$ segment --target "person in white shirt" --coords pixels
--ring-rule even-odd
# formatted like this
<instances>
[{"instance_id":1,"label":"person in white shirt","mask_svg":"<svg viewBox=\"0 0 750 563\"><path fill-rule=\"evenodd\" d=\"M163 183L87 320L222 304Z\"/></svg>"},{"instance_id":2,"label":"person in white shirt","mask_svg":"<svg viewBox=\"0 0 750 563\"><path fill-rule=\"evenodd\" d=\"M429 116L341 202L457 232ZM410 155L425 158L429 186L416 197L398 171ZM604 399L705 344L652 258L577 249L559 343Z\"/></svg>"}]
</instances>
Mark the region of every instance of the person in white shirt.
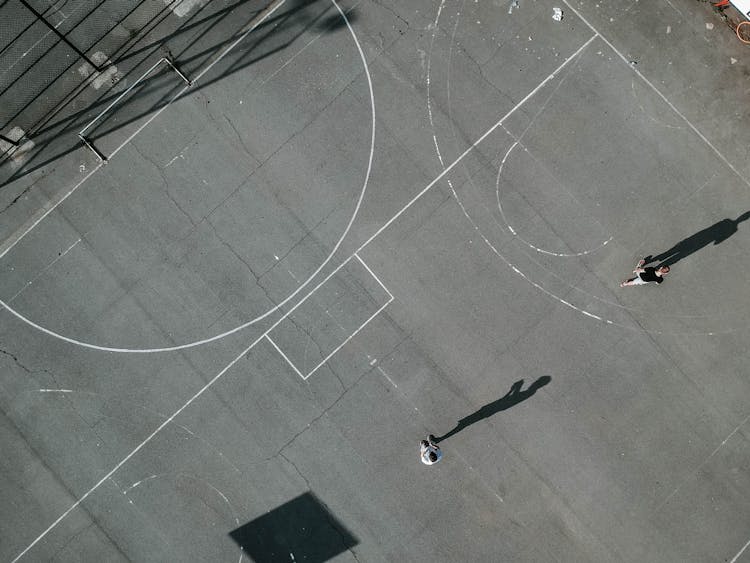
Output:
<instances>
[{"instance_id":1,"label":"person in white shirt","mask_svg":"<svg viewBox=\"0 0 750 563\"><path fill-rule=\"evenodd\" d=\"M439 462L442 458L442 452L439 446L434 441L434 436L430 434L427 440L420 440L420 458L422 462L427 465L432 465Z\"/></svg>"}]
</instances>

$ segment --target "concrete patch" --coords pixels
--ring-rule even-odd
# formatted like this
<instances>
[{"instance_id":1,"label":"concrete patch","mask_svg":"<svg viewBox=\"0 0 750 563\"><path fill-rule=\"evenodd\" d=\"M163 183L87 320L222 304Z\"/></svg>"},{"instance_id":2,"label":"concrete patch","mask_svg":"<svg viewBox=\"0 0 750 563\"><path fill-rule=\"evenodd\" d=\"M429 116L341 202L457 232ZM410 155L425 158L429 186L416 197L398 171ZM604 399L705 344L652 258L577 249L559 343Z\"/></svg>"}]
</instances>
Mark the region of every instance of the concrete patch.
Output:
<instances>
[{"instance_id":1,"label":"concrete patch","mask_svg":"<svg viewBox=\"0 0 750 563\"><path fill-rule=\"evenodd\" d=\"M208 3L208 0L183 0L175 3L171 0L165 0L165 3L168 7L176 16L181 18L187 15L196 9L199 9Z\"/></svg>"},{"instance_id":2,"label":"concrete patch","mask_svg":"<svg viewBox=\"0 0 750 563\"><path fill-rule=\"evenodd\" d=\"M35 144L31 139L18 146L0 139L0 154L7 154L10 158L11 166L15 168L19 167L23 162L28 153L34 148ZM14 126L4 136L9 139L17 142L24 138L25 132L21 127Z\"/></svg>"},{"instance_id":3,"label":"concrete patch","mask_svg":"<svg viewBox=\"0 0 750 563\"><path fill-rule=\"evenodd\" d=\"M119 81L122 77L123 73L119 71L115 65L110 65L104 71L98 72L90 63L86 62L77 68L79 74L85 78L94 77L91 84L96 90L100 89L104 84L113 84ZM107 55L100 51L96 51L91 58L97 65L101 66L109 62Z\"/></svg>"}]
</instances>

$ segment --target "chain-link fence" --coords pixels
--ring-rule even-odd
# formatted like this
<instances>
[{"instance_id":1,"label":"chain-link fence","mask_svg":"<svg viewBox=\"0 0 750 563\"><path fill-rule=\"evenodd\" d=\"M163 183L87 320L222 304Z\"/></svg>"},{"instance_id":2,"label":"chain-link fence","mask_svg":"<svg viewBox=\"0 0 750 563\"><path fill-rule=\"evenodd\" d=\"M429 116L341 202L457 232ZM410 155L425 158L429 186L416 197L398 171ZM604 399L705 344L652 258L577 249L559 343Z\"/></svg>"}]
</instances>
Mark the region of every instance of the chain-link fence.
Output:
<instances>
[{"instance_id":1,"label":"chain-link fence","mask_svg":"<svg viewBox=\"0 0 750 563\"><path fill-rule=\"evenodd\" d=\"M99 73L117 64L118 55L151 24L167 11L169 2L161 0L0 0L0 133L13 142L18 130L29 133L53 110L73 94L94 73Z\"/></svg>"}]
</instances>

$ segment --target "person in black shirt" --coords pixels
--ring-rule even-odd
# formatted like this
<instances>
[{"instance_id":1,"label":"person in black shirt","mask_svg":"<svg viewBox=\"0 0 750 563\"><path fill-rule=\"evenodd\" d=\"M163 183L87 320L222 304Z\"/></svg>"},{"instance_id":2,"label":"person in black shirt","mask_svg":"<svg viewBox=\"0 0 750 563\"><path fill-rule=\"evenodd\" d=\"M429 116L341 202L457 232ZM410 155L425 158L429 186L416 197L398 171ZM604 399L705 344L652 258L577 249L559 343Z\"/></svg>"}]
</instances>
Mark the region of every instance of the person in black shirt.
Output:
<instances>
[{"instance_id":1,"label":"person in black shirt","mask_svg":"<svg viewBox=\"0 0 750 563\"><path fill-rule=\"evenodd\" d=\"M653 283L660 284L664 281L663 276L670 272L669 266L662 266L658 268L650 267L644 267L646 260L642 259L638 263L633 272L636 276L620 283L621 288L622 287L634 285L643 285L649 283Z\"/></svg>"}]
</instances>

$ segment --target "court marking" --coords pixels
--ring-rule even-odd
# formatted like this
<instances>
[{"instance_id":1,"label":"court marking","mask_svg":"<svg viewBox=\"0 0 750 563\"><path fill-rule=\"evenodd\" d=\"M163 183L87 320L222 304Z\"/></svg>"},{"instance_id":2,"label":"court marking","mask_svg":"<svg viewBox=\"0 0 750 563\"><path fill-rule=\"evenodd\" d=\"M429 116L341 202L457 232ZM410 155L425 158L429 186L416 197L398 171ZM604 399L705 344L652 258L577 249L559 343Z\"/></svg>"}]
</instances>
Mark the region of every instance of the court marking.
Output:
<instances>
[{"instance_id":1,"label":"court marking","mask_svg":"<svg viewBox=\"0 0 750 563\"><path fill-rule=\"evenodd\" d=\"M305 381L327 362L375 318L394 300L394 296L356 252L344 261L337 269L337 272L345 266L355 257L376 281L388 296L387 301L382 305L356 329L329 353L304 376L301 371L271 338L268 334L266 338L282 356L294 371ZM300 305L314 294L310 293L297 305Z\"/></svg>"},{"instance_id":2,"label":"court marking","mask_svg":"<svg viewBox=\"0 0 750 563\"><path fill-rule=\"evenodd\" d=\"M682 480L682 482L656 507L655 511L659 511L682 487L698 473L703 466L711 460L714 456L741 427L745 425L750 419L750 415L748 415L735 429L730 432L712 452Z\"/></svg>"},{"instance_id":3,"label":"court marking","mask_svg":"<svg viewBox=\"0 0 750 563\"><path fill-rule=\"evenodd\" d=\"M150 434L66 510L13 559L11 563L17 562L74 510L80 505L135 455L142 449L183 411L195 401L247 354L292 312L296 309L297 305L275 322L262 334L254 340L171 415L166 419ZM493 125L434 179L408 202L390 219L365 240L353 254L358 254L412 206L438 182L456 166L480 143L499 127L537 92L559 72L571 59L566 59L562 64ZM313 292L320 287L344 265L339 266L310 291ZM596 34L579 48L579 52L594 39ZM336 5L349 27L350 23L336 3Z\"/></svg>"},{"instance_id":4,"label":"court marking","mask_svg":"<svg viewBox=\"0 0 750 563\"><path fill-rule=\"evenodd\" d=\"M598 321L625 329L642 331L651 334L694 335L711 336L736 332L740 328L735 328L707 331L671 331L647 329L638 324L631 326L616 322L586 310L555 294L533 280L508 260L484 234L468 212L453 187L452 183L449 178L448 185L454 198L460 207L463 213L491 251L495 254L510 268L538 290L562 304L586 316ZM644 312L589 293L571 284L527 254L527 258L575 291L582 293L600 302L631 312ZM717 149L689 122L685 116L681 113L632 65L627 65L650 86L675 112L682 119L697 133L700 139L705 141L713 151L721 156ZM430 69L432 53L432 44L431 42L427 71L427 96L428 114L433 131L433 139L439 159L442 164L442 158L439 147L432 118L430 94ZM581 19L595 34L592 39L599 37L625 62L629 64L629 60L616 50L613 45L582 17L577 11L573 10ZM443 0L438 10L435 22L432 26L433 30L433 40L437 25L445 0ZM676 315L670 314L669 317L678 318L706 318L706 315ZM743 182L748 183L729 163L722 155L722 160L727 163ZM458 24L458 19L453 30L451 50ZM450 90L447 97L450 101Z\"/></svg>"},{"instance_id":5,"label":"court marking","mask_svg":"<svg viewBox=\"0 0 750 563\"><path fill-rule=\"evenodd\" d=\"M287 297L264 313L232 329L213 336L178 345L154 348L129 348L98 345L63 335L36 323L11 307L0 298L0 305L24 323L52 337L80 347L106 352L123 353L156 353L169 352L196 347L219 340L253 325L275 313L305 289L330 261L348 234L360 210L370 179L374 157L376 117L373 85L367 61L358 38L345 13L335 0L330 0L343 19L351 35L363 66L368 88L371 112L370 150L363 184L352 214L341 236L323 262ZM63 195L52 199L38 211L39 217L34 216L2 244L1 259L59 205L71 195L92 175L103 166L104 162L100 161L81 181ZM142 130L183 93L200 79L205 73L248 35L263 19L243 34L204 69L186 86L171 99L109 155L110 159L133 139ZM265 17L270 16L270 11Z\"/></svg>"},{"instance_id":6,"label":"court marking","mask_svg":"<svg viewBox=\"0 0 750 563\"><path fill-rule=\"evenodd\" d=\"M46 266L41 270L8 300L8 303L12 303L15 299L25 291L47 271L73 249L83 239L79 238L62 252Z\"/></svg>"},{"instance_id":7,"label":"court marking","mask_svg":"<svg viewBox=\"0 0 750 563\"><path fill-rule=\"evenodd\" d=\"M107 113L115 106L137 86L140 84L164 62L187 84L186 88L192 86L191 81L175 66L171 60L166 57L162 57L148 69L129 86L114 99L111 103L81 129L78 134L79 139L91 150L100 161L108 161L110 157L103 154L95 145L93 139L89 138L84 134Z\"/></svg>"},{"instance_id":8,"label":"court marking","mask_svg":"<svg viewBox=\"0 0 750 563\"><path fill-rule=\"evenodd\" d=\"M533 124L537 116L545 109L547 104L545 103L526 128L514 142L505 154L500 164L496 178L495 192L498 209L508 229L514 236L518 240L522 242L536 252L556 257L578 257L588 255L601 249L615 238L611 236L592 248L582 251L569 253L555 252L547 250L537 246L523 238L512 226L506 216L502 205L500 193L501 176L507 159L518 145L536 162L541 165L536 158L521 142L525 134ZM566 190L571 197L575 200L575 198L569 190ZM564 82L564 78L562 78L556 89ZM512 136L510 132L504 128L508 134ZM576 199L577 205L581 204ZM550 95L550 100L554 93Z\"/></svg>"},{"instance_id":9,"label":"court marking","mask_svg":"<svg viewBox=\"0 0 750 563\"><path fill-rule=\"evenodd\" d=\"M750 539L735 556L729 563L735 563L738 559L750 545Z\"/></svg>"},{"instance_id":10,"label":"court marking","mask_svg":"<svg viewBox=\"0 0 750 563\"><path fill-rule=\"evenodd\" d=\"M507 128L502 127L508 135L515 140L506 153L500 164L496 180L496 193L497 205L508 230L519 240L537 252L558 257L569 257L582 256L595 251L609 243L614 237L610 237L591 250L573 253L555 253L538 247L521 237L510 224L505 215L501 204L499 188L500 182L500 176L507 159L517 145L521 144L525 151L530 154L521 141L536 120L544 111L549 102L568 77L567 73L559 81L542 105L537 111L517 139ZM433 141L440 164L445 165L441 153L432 115L430 89L430 81L431 63L433 52L433 46L444 2L443 0L434 22L430 48L427 75L427 97L428 113L433 134ZM456 138L455 128L452 115L451 90L451 71L455 40L461 18L459 13L456 18L450 40L448 63L447 93L448 105L447 109L452 129ZM448 179L448 186L457 198L452 181ZM464 0L459 11L463 12L466 2ZM575 200L570 190L565 189L567 193ZM473 183L471 175L468 180Z\"/></svg>"},{"instance_id":11,"label":"court marking","mask_svg":"<svg viewBox=\"0 0 750 563\"><path fill-rule=\"evenodd\" d=\"M306 380L306 378L296 366L270 336L266 334L266 339L279 353L282 357L301 379Z\"/></svg>"},{"instance_id":12,"label":"court marking","mask_svg":"<svg viewBox=\"0 0 750 563\"><path fill-rule=\"evenodd\" d=\"M40 541L64 519L146 445L165 427L197 399L248 353L296 308L296 304L291 310L279 319L263 334L257 338L221 370L118 463L91 488L77 500L19 554L11 562L15 563L35 545ZM507 113L494 124L408 202L402 208L365 240L353 254L358 254L413 205L467 156L475 148L552 79L587 46L595 39L602 36L590 25L586 22L595 33L572 55L564 60L560 66L542 81ZM514 271L526 279L541 291L585 315L614 325L612 320L603 319L576 306L556 296L531 280L521 271L511 265ZM665 99L665 100L715 152L720 155L723 161L736 173L734 168L692 124ZM343 266L344 262L309 292L314 292ZM337 3L336 6L350 29L350 23ZM623 60L627 61L607 40L602 38ZM657 93L661 95L651 84L647 82ZM367 72L368 83L370 81L369 71ZM746 549L746 545L737 557ZM737 174L745 183L744 178ZM632 70L642 76L637 70ZM569 6L568 1L562 0ZM572 11L579 13L571 7Z\"/></svg>"},{"instance_id":13,"label":"court marking","mask_svg":"<svg viewBox=\"0 0 750 563\"><path fill-rule=\"evenodd\" d=\"M116 483L116 485L128 499L128 503L135 506L136 504L128 494L145 484L157 479L168 478L178 479L179 478L186 478L202 484L206 486L219 496L227 506L231 512L231 518L235 521L235 525L239 528L240 522L238 512L228 498L225 493L212 484L206 479L190 473L177 472L173 473L169 472L162 472L164 473L152 474L133 483L124 489ZM240 553L238 563L243 561L244 550L241 545L238 547Z\"/></svg>"}]
</instances>

